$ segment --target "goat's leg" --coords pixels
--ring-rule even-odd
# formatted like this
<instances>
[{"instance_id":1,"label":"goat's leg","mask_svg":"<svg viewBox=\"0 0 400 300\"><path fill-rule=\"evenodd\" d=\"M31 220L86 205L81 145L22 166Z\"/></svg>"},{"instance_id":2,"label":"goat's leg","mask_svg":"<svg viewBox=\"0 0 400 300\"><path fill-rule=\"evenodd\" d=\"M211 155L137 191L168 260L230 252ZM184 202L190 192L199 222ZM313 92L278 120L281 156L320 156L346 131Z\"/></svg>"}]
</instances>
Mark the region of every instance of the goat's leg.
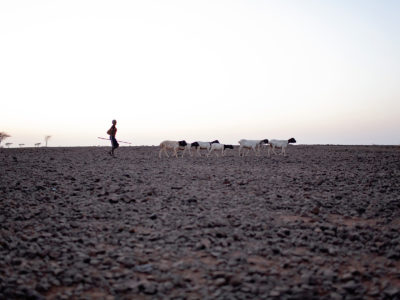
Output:
<instances>
[{"instance_id":1,"label":"goat's leg","mask_svg":"<svg viewBox=\"0 0 400 300\"><path fill-rule=\"evenodd\" d=\"M177 151L177 150L175 147L173 150L173 157L174 155L177 159L178 158Z\"/></svg>"},{"instance_id":2,"label":"goat's leg","mask_svg":"<svg viewBox=\"0 0 400 300\"><path fill-rule=\"evenodd\" d=\"M206 149L207 153L206 151L207 154L207 158L208 157L210 156L211 148L211 147L207 148Z\"/></svg>"},{"instance_id":3,"label":"goat's leg","mask_svg":"<svg viewBox=\"0 0 400 300\"><path fill-rule=\"evenodd\" d=\"M261 154L261 145L257 145L259 146L256 146L257 154L257 156L260 156Z\"/></svg>"},{"instance_id":4,"label":"goat's leg","mask_svg":"<svg viewBox=\"0 0 400 300\"><path fill-rule=\"evenodd\" d=\"M271 151L272 149L273 154L277 154L275 151L275 146L272 146Z\"/></svg>"},{"instance_id":5,"label":"goat's leg","mask_svg":"<svg viewBox=\"0 0 400 300\"><path fill-rule=\"evenodd\" d=\"M163 148L162 150L165 154L168 158L169 157L168 152L166 148ZM161 152L161 151L160 150L160 152Z\"/></svg>"},{"instance_id":6,"label":"goat's leg","mask_svg":"<svg viewBox=\"0 0 400 300\"><path fill-rule=\"evenodd\" d=\"M248 155L248 154L250 150L248 148L244 147L242 149L242 155L243 157Z\"/></svg>"},{"instance_id":7,"label":"goat's leg","mask_svg":"<svg viewBox=\"0 0 400 300\"><path fill-rule=\"evenodd\" d=\"M271 147L268 147L267 150L267 157L271 157Z\"/></svg>"},{"instance_id":8,"label":"goat's leg","mask_svg":"<svg viewBox=\"0 0 400 300\"><path fill-rule=\"evenodd\" d=\"M254 147L252 147L253 151L255 154L255 156L259 156L257 154L256 148Z\"/></svg>"}]
</instances>

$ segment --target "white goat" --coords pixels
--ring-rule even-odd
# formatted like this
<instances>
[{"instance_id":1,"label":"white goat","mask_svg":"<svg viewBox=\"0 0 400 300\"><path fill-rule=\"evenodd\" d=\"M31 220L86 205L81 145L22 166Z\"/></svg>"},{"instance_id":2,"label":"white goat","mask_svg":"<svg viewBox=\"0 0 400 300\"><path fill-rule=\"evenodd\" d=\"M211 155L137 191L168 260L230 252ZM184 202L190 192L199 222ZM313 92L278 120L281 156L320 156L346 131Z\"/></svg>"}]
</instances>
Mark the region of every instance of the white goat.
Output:
<instances>
[{"instance_id":1,"label":"white goat","mask_svg":"<svg viewBox=\"0 0 400 300\"><path fill-rule=\"evenodd\" d=\"M225 152L225 149L233 149L233 145L228 145L217 143L213 143L208 153L208 157L212 152L216 151L221 151L221 156L224 156ZM218 158L218 153L216 152L215 153Z\"/></svg>"},{"instance_id":2,"label":"white goat","mask_svg":"<svg viewBox=\"0 0 400 300\"><path fill-rule=\"evenodd\" d=\"M182 154L182 158L186 150L188 150L190 154L190 144L187 144L187 142L183 140L181 141L174 141L166 140L160 143L160 149L159 155L160 159L163 151L165 153L168 158L169 156L167 150L173 150L173 156L178 157L177 152L179 150L183 150Z\"/></svg>"},{"instance_id":3,"label":"white goat","mask_svg":"<svg viewBox=\"0 0 400 300\"><path fill-rule=\"evenodd\" d=\"M286 149L289 143L296 143L296 140L293 138L288 139L290 140L279 140L273 139L269 141L269 146L270 146L268 150L268 156L270 156L270 152L271 150L274 154L278 154L275 152L275 148L281 148L281 154L285 156L286 156Z\"/></svg>"},{"instance_id":4,"label":"white goat","mask_svg":"<svg viewBox=\"0 0 400 300\"><path fill-rule=\"evenodd\" d=\"M251 148L254 152L256 156L257 155L260 153L260 149L263 144L268 144L268 139L260 140L253 140L241 139L238 143L240 144L239 149L239 156L242 156L242 149L247 149L251 150Z\"/></svg>"},{"instance_id":5,"label":"white goat","mask_svg":"<svg viewBox=\"0 0 400 300\"><path fill-rule=\"evenodd\" d=\"M203 149L203 150L207 150L207 155L210 149L212 144L219 144L219 141L217 140L215 140L211 142L203 142L197 141L191 144L191 147L194 147L197 151L198 155L201 156L200 150Z\"/></svg>"}]
</instances>

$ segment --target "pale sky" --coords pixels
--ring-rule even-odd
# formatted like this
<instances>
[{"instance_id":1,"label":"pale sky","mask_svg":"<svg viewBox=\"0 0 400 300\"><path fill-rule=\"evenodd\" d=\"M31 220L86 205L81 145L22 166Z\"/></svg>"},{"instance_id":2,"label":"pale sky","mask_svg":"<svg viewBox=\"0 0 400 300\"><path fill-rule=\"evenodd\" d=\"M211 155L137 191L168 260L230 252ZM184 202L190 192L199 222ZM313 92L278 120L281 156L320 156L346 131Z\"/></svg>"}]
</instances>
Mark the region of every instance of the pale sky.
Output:
<instances>
[{"instance_id":1,"label":"pale sky","mask_svg":"<svg viewBox=\"0 0 400 300\"><path fill-rule=\"evenodd\" d=\"M400 1L337 0L333 1L253 1L249 0L175 1L130 1L68 0L63 1L1 0L0 5L0 95L1 107L0 130L13 135L6 141L31 146L36 142L44 142L44 135L52 135L49 146L75 146L108 145L108 141L98 140L98 136L105 137L112 119L117 119L118 139L138 145L157 145L164 139L195 141L219 140L223 143L237 144L238 139L287 139L294 136L300 144L400 144Z\"/></svg>"}]
</instances>

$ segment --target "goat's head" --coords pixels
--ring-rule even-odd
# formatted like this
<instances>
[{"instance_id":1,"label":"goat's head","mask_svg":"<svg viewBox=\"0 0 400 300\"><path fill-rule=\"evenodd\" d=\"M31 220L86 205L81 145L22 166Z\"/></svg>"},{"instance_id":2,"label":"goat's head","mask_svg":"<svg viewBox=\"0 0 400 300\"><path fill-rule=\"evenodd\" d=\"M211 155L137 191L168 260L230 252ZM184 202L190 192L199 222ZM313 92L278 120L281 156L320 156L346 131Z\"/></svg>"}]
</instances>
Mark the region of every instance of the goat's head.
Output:
<instances>
[{"instance_id":1,"label":"goat's head","mask_svg":"<svg viewBox=\"0 0 400 300\"><path fill-rule=\"evenodd\" d=\"M296 143L296 140L294 138L290 138L288 141L288 143Z\"/></svg>"},{"instance_id":2,"label":"goat's head","mask_svg":"<svg viewBox=\"0 0 400 300\"><path fill-rule=\"evenodd\" d=\"M215 140L211 142L211 144L218 143L220 142L217 140Z\"/></svg>"},{"instance_id":3,"label":"goat's head","mask_svg":"<svg viewBox=\"0 0 400 300\"><path fill-rule=\"evenodd\" d=\"M179 146L184 147L187 145L187 142L184 140L180 141L178 141L179 145Z\"/></svg>"}]
</instances>

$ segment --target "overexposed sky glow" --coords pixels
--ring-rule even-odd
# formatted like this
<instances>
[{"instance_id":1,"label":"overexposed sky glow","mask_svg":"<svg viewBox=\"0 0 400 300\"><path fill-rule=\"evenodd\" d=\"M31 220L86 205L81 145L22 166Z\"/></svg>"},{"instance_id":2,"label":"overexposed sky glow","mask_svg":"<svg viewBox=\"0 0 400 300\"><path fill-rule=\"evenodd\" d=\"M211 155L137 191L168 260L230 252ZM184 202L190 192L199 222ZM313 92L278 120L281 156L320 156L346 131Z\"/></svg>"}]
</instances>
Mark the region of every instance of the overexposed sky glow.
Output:
<instances>
[{"instance_id":1,"label":"overexposed sky glow","mask_svg":"<svg viewBox=\"0 0 400 300\"><path fill-rule=\"evenodd\" d=\"M97 136L105 136L113 118L118 120L118 139L130 141L135 145L155 145L164 139L209 140L218 139L222 142L236 144L240 138L296 138L301 144L400 144L400 1L294 1L189 1L117 1L82 0L76 1L33 1L5 0L0 2L0 100L2 109L0 130L13 135L6 141L28 145L42 141L45 134L53 135L49 146L109 145L107 141L98 140Z\"/></svg>"}]
</instances>

